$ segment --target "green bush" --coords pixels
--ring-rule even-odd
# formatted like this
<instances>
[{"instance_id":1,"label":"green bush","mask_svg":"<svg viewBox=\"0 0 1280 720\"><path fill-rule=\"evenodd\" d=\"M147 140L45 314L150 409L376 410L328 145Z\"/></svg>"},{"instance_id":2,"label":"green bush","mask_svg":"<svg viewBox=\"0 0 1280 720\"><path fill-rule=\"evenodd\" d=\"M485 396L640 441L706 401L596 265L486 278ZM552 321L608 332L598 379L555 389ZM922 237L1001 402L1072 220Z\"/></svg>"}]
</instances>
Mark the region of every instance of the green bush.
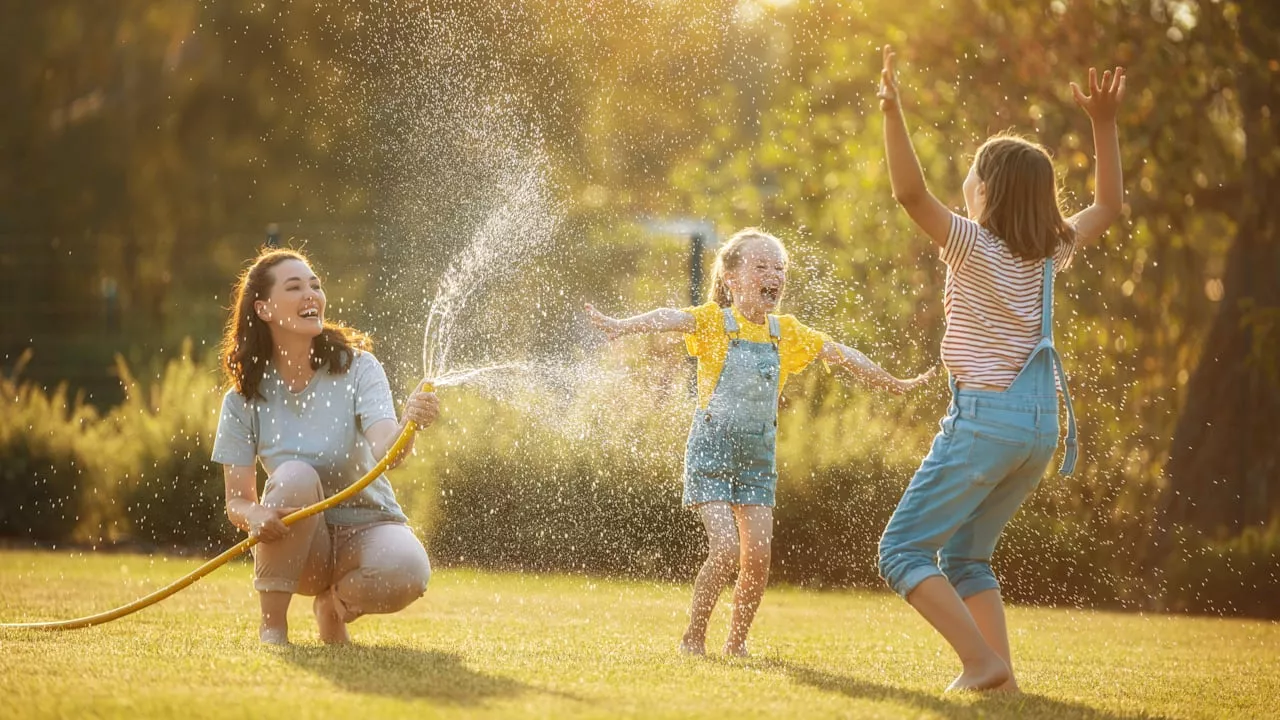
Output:
<instances>
[{"instance_id":1,"label":"green bush","mask_svg":"<svg viewBox=\"0 0 1280 720\"><path fill-rule=\"evenodd\" d=\"M1176 611L1257 617L1280 618L1280 523L1273 523L1266 528L1249 527L1236 537L1224 539L1211 539L1185 528L1175 531L1174 548L1164 565L1165 601L1167 609Z\"/></svg>"},{"instance_id":2,"label":"green bush","mask_svg":"<svg viewBox=\"0 0 1280 720\"><path fill-rule=\"evenodd\" d=\"M20 372L31 357L29 353L22 356L10 376L0 376L0 390L3 394L3 410L0 417L0 536L28 538L46 542L64 542L70 539L82 516L87 490L92 484L92 473L86 473L87 464L82 448L87 428L98 418L93 409L83 404L79 397L69 401L65 386L60 386L50 395L33 383L19 381Z\"/></svg>"},{"instance_id":3,"label":"green bush","mask_svg":"<svg viewBox=\"0 0 1280 720\"><path fill-rule=\"evenodd\" d=\"M680 506L682 448L687 424L681 379L663 388L578 388L567 401L451 388L442 391L443 414L440 423L420 435L415 455L390 475L401 504L440 562L504 568L655 577L688 581L705 553L705 538L696 516ZM192 358L189 345L145 386L118 360L127 399L103 418L61 388L51 394L17 379L20 369L0 379L5 404L0 419L0 536L52 541L136 540L155 545L220 550L240 538L225 516L221 469L208 460L222 394L213 368ZM875 564L879 535L928 445L940 397L902 400L834 388L829 378L812 373L799 389L813 401L795 403L782 414L773 573L777 581L806 585L882 587ZM1140 549L1146 528L1140 512L1089 512L1071 496L1083 487L1059 481L1042 488L1009 525L993 560L1007 598L1021 603L1164 608L1177 611L1279 617L1280 606L1280 524L1247 530L1235 538L1212 539L1178 529L1157 581ZM1125 499L1102 501L1103 508L1121 507Z\"/></svg>"},{"instance_id":4,"label":"green bush","mask_svg":"<svg viewBox=\"0 0 1280 720\"><path fill-rule=\"evenodd\" d=\"M225 496L221 467L209 460L217 424L221 399L215 369L193 360L189 341L178 357L168 362L156 382L146 387L135 378L123 360L117 358L117 369L126 391L125 401L107 416L111 438L103 444L112 449L109 461L116 475L116 493L121 505L126 534L134 539L159 545L199 548L207 552L223 548L239 540L238 532L225 517Z\"/></svg>"}]
</instances>

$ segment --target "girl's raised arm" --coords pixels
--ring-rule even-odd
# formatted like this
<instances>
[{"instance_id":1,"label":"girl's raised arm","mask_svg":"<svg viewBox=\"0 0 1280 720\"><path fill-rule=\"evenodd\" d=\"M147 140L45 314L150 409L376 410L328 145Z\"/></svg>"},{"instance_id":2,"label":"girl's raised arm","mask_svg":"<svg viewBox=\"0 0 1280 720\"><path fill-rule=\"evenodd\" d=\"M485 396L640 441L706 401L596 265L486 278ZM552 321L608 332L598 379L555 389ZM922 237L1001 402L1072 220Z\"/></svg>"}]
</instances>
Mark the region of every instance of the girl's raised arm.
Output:
<instances>
[{"instance_id":1,"label":"girl's raised arm","mask_svg":"<svg viewBox=\"0 0 1280 720\"><path fill-rule=\"evenodd\" d=\"M585 307L589 320L611 340L625 335L664 332L675 332L692 333L696 331L696 323L693 315L678 309L670 308L661 308L631 318L619 319L604 315L588 303Z\"/></svg>"},{"instance_id":2,"label":"girl's raised arm","mask_svg":"<svg viewBox=\"0 0 1280 720\"><path fill-rule=\"evenodd\" d=\"M904 208L915 223L941 248L945 245L950 230L952 212L929 192L907 130L899 101L899 93L894 64L895 56L889 45L883 47L883 65L880 89L878 95L885 120L885 143L893 196Z\"/></svg>"},{"instance_id":3,"label":"girl's raised arm","mask_svg":"<svg viewBox=\"0 0 1280 720\"><path fill-rule=\"evenodd\" d=\"M1124 67L1117 67L1114 72L1105 70L1099 84L1096 69L1090 67L1089 76L1090 95L1085 95L1074 82L1070 83L1074 99L1090 117L1096 155L1094 203L1068 220L1076 229L1078 245L1084 245L1097 241L1120 216L1124 199L1116 117L1125 89Z\"/></svg>"},{"instance_id":4,"label":"girl's raised arm","mask_svg":"<svg viewBox=\"0 0 1280 720\"><path fill-rule=\"evenodd\" d=\"M922 385L932 379L936 371L936 367L909 380L898 379L871 360L860 351L833 341L827 341L818 356L830 365L835 365L850 371L862 385L874 388L887 390L895 394L904 394Z\"/></svg>"}]
</instances>

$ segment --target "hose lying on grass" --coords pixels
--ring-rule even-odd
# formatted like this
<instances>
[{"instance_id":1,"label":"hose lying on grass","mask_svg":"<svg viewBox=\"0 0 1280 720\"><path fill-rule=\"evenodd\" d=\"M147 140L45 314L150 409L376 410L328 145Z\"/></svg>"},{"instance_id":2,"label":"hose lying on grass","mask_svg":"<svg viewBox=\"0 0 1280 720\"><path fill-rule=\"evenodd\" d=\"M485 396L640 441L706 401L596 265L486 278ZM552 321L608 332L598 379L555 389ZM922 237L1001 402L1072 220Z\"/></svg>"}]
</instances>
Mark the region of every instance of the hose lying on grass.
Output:
<instances>
[{"instance_id":1,"label":"hose lying on grass","mask_svg":"<svg viewBox=\"0 0 1280 720\"><path fill-rule=\"evenodd\" d=\"M0 623L0 629L73 630L102 624L118 619L154 604L186 588L231 560L243 554L258 543L258 538L250 536L177 581L131 603L106 612L70 620L23 623ZM315 504L298 510L282 518L282 522L287 526L333 507L360 492L384 472L392 459L398 456L408 445L417 429L416 423L410 420L392 446L378 463L364 476L343 490Z\"/></svg>"}]
</instances>

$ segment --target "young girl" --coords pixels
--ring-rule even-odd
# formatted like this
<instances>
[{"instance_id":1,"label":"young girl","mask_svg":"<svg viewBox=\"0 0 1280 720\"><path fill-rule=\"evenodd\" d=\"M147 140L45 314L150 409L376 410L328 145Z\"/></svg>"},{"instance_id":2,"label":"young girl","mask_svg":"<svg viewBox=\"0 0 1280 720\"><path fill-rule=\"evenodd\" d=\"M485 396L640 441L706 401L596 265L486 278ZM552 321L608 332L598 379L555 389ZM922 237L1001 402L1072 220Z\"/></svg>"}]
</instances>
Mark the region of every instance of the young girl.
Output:
<instances>
[{"instance_id":1,"label":"young girl","mask_svg":"<svg viewBox=\"0 0 1280 720\"><path fill-rule=\"evenodd\" d=\"M1076 247L1097 240L1120 215L1123 199L1115 116L1126 85L1122 68L1103 73L1101 84L1090 69L1090 96L1071 83L1075 100L1091 118L1097 158L1094 204L1068 220L1061 216L1052 159L1042 147L1014 137L994 136L980 147L962 187L968 218L953 214L927 190L904 123L891 50L886 45L879 97L885 116L886 149L894 197L938 247L948 270L944 288L945 331L941 353L949 374L953 400L929 452L909 484L880 541L880 575L942 634L958 655L964 669L948 689L1018 689L1013 674L1002 599L989 563L1000 533L1047 469L1058 442L1058 390L1066 402L1068 424L1063 474L1071 473L1076 457L1075 421L1061 362L1051 340L1053 274L1069 265Z\"/></svg>"},{"instance_id":2,"label":"young girl","mask_svg":"<svg viewBox=\"0 0 1280 720\"><path fill-rule=\"evenodd\" d=\"M857 351L835 342L786 315L774 315L783 296L788 259L779 239L754 228L739 231L718 250L712 274L709 303L681 310L665 308L627 319L613 319L586 305L590 319L611 340L631 333L684 332L687 351L698 359L698 402L686 446L683 503L699 512L708 536L709 552L695 582L689 625L679 646L681 653L705 655L705 637L709 618L724 586L741 563L734 594L731 628L722 650L728 656L747 656L746 638L768 579L776 482L775 456L778 395L787 377L818 359L845 368L864 384L902 394L928 381L933 370L910 380L898 380Z\"/></svg>"},{"instance_id":3,"label":"young girl","mask_svg":"<svg viewBox=\"0 0 1280 720\"><path fill-rule=\"evenodd\" d=\"M430 574L427 553L408 526L387 479L382 476L354 497L323 513L286 526L280 520L301 507L311 505L357 481L388 451L409 419L426 428L439 414L435 394L415 391L406 405L405 418L398 423L387 377L362 333L325 320L326 298L319 279L303 255L290 250L264 250L239 279L222 346L224 368L232 386L225 395L211 458L224 466L227 514L232 523L256 537L254 587L259 593L261 615L260 638L264 643L287 644L287 611L294 593L315 596L314 609L321 639L329 644L348 642L346 624L364 614L398 612L423 594ZM269 476L259 501L254 465L261 461Z\"/></svg>"}]
</instances>

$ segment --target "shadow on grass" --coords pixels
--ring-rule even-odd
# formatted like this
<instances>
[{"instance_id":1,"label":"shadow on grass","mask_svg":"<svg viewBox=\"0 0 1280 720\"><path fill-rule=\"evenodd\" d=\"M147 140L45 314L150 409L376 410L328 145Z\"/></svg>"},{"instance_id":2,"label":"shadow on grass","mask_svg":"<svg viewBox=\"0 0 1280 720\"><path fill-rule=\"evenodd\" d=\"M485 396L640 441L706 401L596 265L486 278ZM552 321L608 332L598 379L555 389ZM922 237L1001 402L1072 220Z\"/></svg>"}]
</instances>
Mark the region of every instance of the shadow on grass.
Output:
<instances>
[{"instance_id":1,"label":"shadow on grass","mask_svg":"<svg viewBox=\"0 0 1280 720\"><path fill-rule=\"evenodd\" d=\"M466 667L458 654L405 647L365 646L352 645L340 647L303 647L293 646L281 650L279 657L303 669L330 679L335 685L352 692L408 699L426 699L448 704L474 706L490 700L510 698L529 691L543 693L547 691L507 678L487 675Z\"/></svg>"},{"instance_id":2,"label":"shadow on grass","mask_svg":"<svg viewBox=\"0 0 1280 720\"><path fill-rule=\"evenodd\" d=\"M972 720L1007 717L1014 718L1046 718L1080 720L1158 720L1162 717L1148 714L1122 714L1024 692L1016 695L993 693L952 697L878 684L790 662L772 659L732 661L744 667L780 673L801 684L858 699L893 702L953 719Z\"/></svg>"}]
</instances>

